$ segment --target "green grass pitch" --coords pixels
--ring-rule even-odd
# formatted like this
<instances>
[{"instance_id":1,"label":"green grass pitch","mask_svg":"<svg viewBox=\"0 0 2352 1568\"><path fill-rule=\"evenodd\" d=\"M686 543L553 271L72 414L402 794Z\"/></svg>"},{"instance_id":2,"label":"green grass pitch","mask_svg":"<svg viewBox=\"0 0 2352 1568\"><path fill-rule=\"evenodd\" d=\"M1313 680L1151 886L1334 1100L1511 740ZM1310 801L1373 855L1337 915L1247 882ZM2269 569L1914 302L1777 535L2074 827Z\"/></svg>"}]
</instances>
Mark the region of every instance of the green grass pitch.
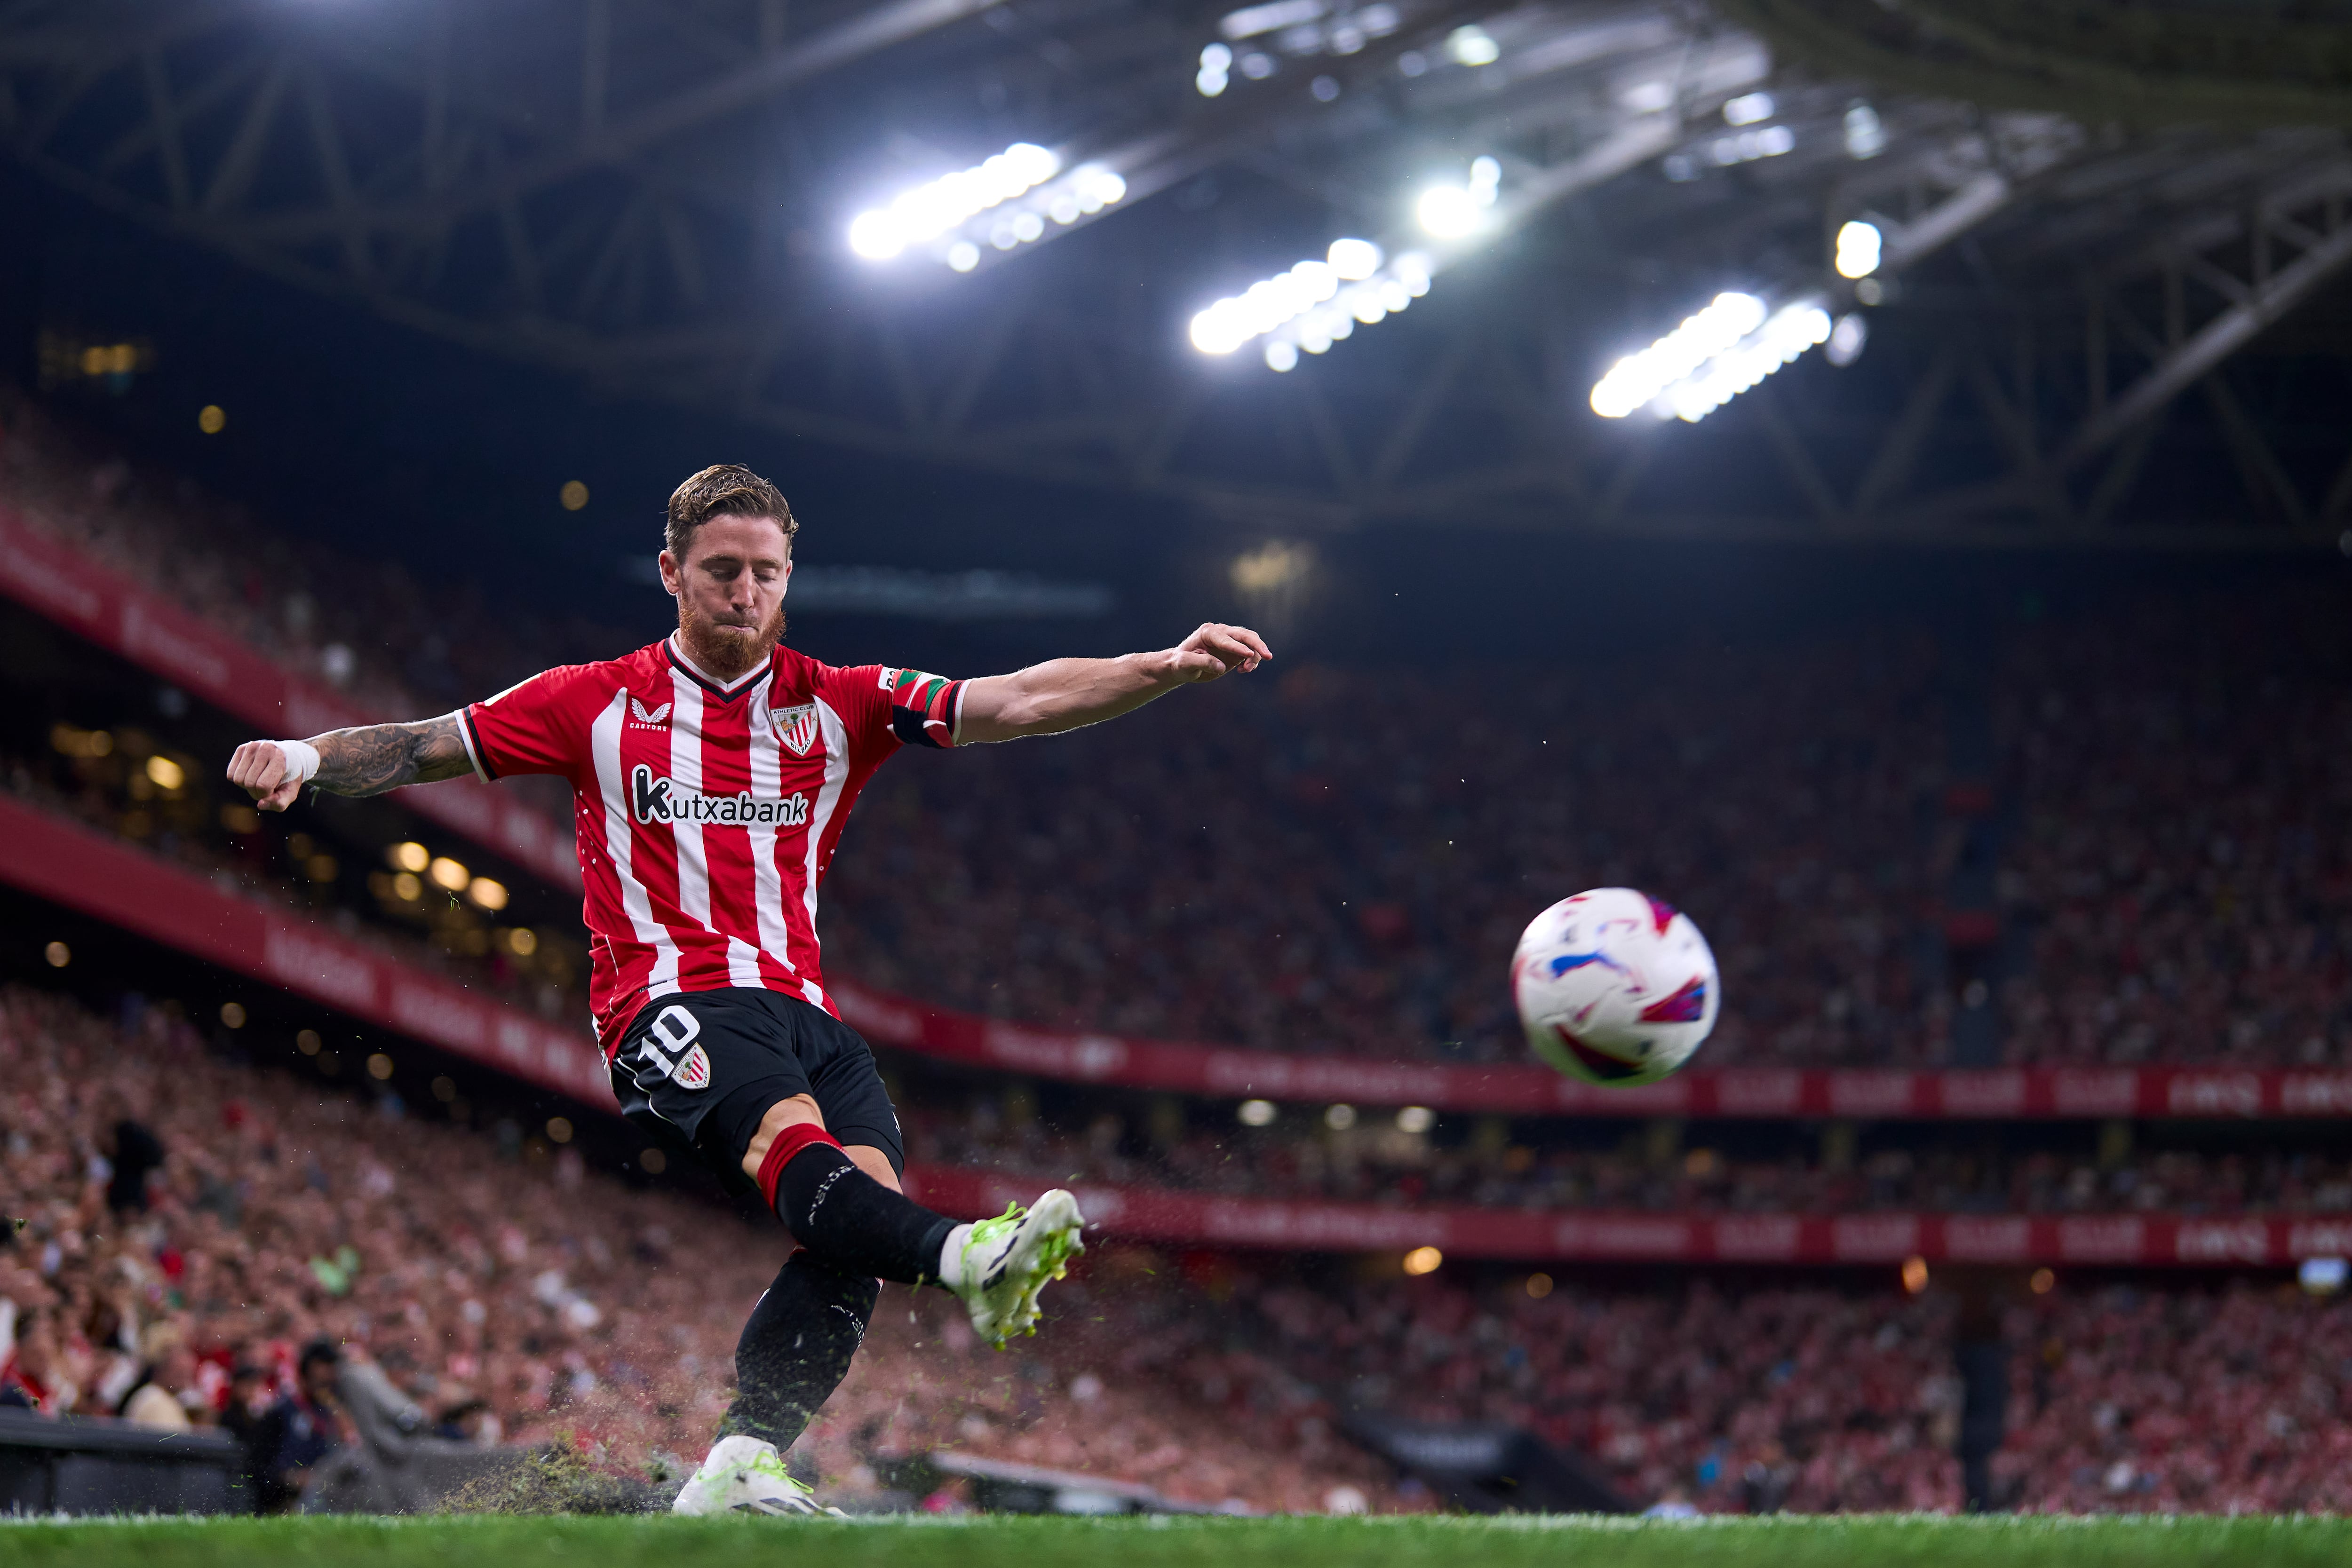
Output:
<instances>
[{"instance_id":1,"label":"green grass pitch","mask_svg":"<svg viewBox=\"0 0 2352 1568\"><path fill-rule=\"evenodd\" d=\"M1690 1564L1769 1568L1882 1568L1910 1563L2024 1568L2028 1565L2312 1564L2352 1563L2352 1520L2291 1518L1948 1519L1918 1516L1745 1519L1680 1522L1523 1518L1261 1519L1185 1518L1087 1520L991 1517L837 1521L477 1517L405 1519L149 1520L0 1524L0 1563L80 1568L165 1564L177 1568L272 1568L280 1563L334 1563L339 1568L534 1568L569 1564L733 1568L761 1560L849 1568L1150 1568L1164 1564L1290 1568L1392 1563L1458 1568L1606 1563L1611 1568L1678 1568Z\"/></svg>"}]
</instances>

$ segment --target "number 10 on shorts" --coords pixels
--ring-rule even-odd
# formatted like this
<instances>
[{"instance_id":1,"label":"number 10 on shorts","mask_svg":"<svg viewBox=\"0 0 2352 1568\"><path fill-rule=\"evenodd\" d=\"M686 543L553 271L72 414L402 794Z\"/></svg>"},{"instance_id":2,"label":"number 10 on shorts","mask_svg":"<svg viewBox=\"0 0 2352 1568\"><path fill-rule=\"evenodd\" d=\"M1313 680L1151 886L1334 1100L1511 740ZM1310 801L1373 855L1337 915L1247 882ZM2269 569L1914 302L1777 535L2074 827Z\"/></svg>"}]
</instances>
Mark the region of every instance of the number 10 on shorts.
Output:
<instances>
[{"instance_id":1,"label":"number 10 on shorts","mask_svg":"<svg viewBox=\"0 0 2352 1568\"><path fill-rule=\"evenodd\" d=\"M710 1067L705 1050L696 1041L702 1029L699 1020L684 1007L672 1003L654 1018L640 1042L641 1060L685 1090L700 1091L710 1083Z\"/></svg>"}]
</instances>

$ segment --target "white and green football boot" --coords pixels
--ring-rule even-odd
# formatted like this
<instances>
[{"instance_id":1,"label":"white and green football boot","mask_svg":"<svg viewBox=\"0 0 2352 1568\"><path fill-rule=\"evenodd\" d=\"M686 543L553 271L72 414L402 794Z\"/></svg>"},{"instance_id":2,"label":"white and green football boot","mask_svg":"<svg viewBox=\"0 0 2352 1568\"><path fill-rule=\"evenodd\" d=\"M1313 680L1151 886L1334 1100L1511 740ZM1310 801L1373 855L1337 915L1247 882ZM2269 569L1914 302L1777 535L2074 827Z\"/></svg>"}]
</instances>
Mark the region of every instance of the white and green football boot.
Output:
<instances>
[{"instance_id":1,"label":"white and green football boot","mask_svg":"<svg viewBox=\"0 0 2352 1568\"><path fill-rule=\"evenodd\" d=\"M790 1475L783 1458L772 1443L740 1434L720 1438L713 1447L700 1468L686 1483L672 1504L673 1514L713 1516L737 1513L771 1516L842 1517L840 1511L817 1504L811 1489Z\"/></svg>"},{"instance_id":2,"label":"white and green football boot","mask_svg":"<svg viewBox=\"0 0 2352 1568\"><path fill-rule=\"evenodd\" d=\"M1011 1204L1003 1215L957 1228L949 1237L942 1260L942 1281L967 1305L975 1332L1000 1349L1016 1333L1034 1333L1039 1318L1038 1297L1046 1283L1066 1276L1070 1258L1085 1250L1080 1233L1084 1221L1074 1197L1063 1188L1047 1191L1027 1208Z\"/></svg>"}]
</instances>

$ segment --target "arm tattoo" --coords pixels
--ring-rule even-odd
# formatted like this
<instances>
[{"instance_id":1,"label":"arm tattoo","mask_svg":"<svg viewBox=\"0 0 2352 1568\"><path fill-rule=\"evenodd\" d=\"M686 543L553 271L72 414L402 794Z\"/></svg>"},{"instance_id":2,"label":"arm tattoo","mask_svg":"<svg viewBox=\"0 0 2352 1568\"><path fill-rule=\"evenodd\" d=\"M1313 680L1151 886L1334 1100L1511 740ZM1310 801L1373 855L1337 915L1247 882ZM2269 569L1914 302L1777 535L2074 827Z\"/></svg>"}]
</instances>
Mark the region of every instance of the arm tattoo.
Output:
<instances>
[{"instance_id":1,"label":"arm tattoo","mask_svg":"<svg viewBox=\"0 0 2352 1568\"><path fill-rule=\"evenodd\" d=\"M425 721L348 728L325 734L313 740L321 758L313 783L326 792L352 797L371 796L407 784L436 781L459 776L472 769L455 715Z\"/></svg>"}]
</instances>

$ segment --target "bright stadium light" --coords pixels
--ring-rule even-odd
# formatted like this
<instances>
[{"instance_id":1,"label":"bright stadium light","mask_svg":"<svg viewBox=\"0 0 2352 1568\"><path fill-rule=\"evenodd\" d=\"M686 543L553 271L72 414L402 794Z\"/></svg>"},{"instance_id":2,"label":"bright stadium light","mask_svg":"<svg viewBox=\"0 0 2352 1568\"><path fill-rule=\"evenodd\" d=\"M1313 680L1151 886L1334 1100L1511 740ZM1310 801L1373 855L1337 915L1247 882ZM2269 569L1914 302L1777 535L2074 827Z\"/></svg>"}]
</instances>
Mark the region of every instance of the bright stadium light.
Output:
<instances>
[{"instance_id":1,"label":"bright stadium light","mask_svg":"<svg viewBox=\"0 0 2352 1568\"><path fill-rule=\"evenodd\" d=\"M869 261L888 261L919 246L954 270L968 273L979 265L982 243L1003 251L1042 238L1049 225L1066 225L1122 200L1127 183L1116 172L1090 163L1065 172L1055 152L1032 143L1017 143L973 168L948 175L895 197L887 205L860 213L847 230L851 250Z\"/></svg>"},{"instance_id":2,"label":"bright stadium light","mask_svg":"<svg viewBox=\"0 0 2352 1568\"><path fill-rule=\"evenodd\" d=\"M1769 92L1758 91L1732 98L1724 104L1722 113L1727 124L1737 127L1758 123L1771 118L1776 111L1776 103Z\"/></svg>"},{"instance_id":3,"label":"bright stadium light","mask_svg":"<svg viewBox=\"0 0 2352 1568\"><path fill-rule=\"evenodd\" d=\"M971 169L942 177L898 196L887 206L861 213L850 225L850 248L869 260L888 260L902 253L908 245L935 238L980 213L1019 196L1057 173L1060 160L1048 149L1022 141Z\"/></svg>"},{"instance_id":4,"label":"bright stadium light","mask_svg":"<svg viewBox=\"0 0 2352 1568\"><path fill-rule=\"evenodd\" d=\"M1482 156L1474 161L1467 186L1436 185L1425 190L1417 203L1416 214L1423 230L1439 238L1462 238L1486 227L1498 194L1501 173L1500 163L1491 156Z\"/></svg>"},{"instance_id":5,"label":"bright stadium light","mask_svg":"<svg viewBox=\"0 0 2352 1568\"><path fill-rule=\"evenodd\" d=\"M1884 241L1880 229L1871 223L1856 220L1845 223L1836 234L1834 266L1839 275L1849 279L1860 279L1876 271L1881 263Z\"/></svg>"},{"instance_id":6,"label":"bright stadium light","mask_svg":"<svg viewBox=\"0 0 2352 1568\"><path fill-rule=\"evenodd\" d=\"M1830 337L1833 324L1819 298L1806 298L1770 312L1763 300L1745 293L1727 292L1643 350L1620 360L1592 389L1590 405L1604 418L1622 418L1644 406L1657 417L1696 422Z\"/></svg>"},{"instance_id":7,"label":"bright stadium light","mask_svg":"<svg viewBox=\"0 0 2352 1568\"><path fill-rule=\"evenodd\" d=\"M1744 293L1726 292L1646 349L1619 360L1591 391L1591 402L1595 412L1607 418L1621 418L1647 404L1717 355L1729 350L1763 323L1768 310L1763 300Z\"/></svg>"},{"instance_id":8,"label":"bright stadium light","mask_svg":"<svg viewBox=\"0 0 2352 1568\"><path fill-rule=\"evenodd\" d=\"M1500 57L1501 48L1495 39L1477 25L1472 24L1455 27L1445 40L1445 52L1457 64L1473 68L1493 64Z\"/></svg>"},{"instance_id":9,"label":"bright stadium light","mask_svg":"<svg viewBox=\"0 0 2352 1568\"><path fill-rule=\"evenodd\" d=\"M1333 242L1323 260L1308 260L1198 312L1190 322L1190 341L1202 353L1223 356L1256 339L1266 339L1263 355L1269 367L1281 372L1297 367L1299 353L1319 354L1350 335L1358 325L1373 325L1403 309L1429 290L1432 276L1429 257L1414 252L1386 259L1379 246L1367 239L1347 238Z\"/></svg>"},{"instance_id":10,"label":"bright stadium light","mask_svg":"<svg viewBox=\"0 0 2352 1568\"><path fill-rule=\"evenodd\" d=\"M1195 88L1203 97L1213 97L1221 95L1229 84L1229 75L1234 58L1233 50L1224 43L1211 43L1201 51Z\"/></svg>"}]
</instances>

